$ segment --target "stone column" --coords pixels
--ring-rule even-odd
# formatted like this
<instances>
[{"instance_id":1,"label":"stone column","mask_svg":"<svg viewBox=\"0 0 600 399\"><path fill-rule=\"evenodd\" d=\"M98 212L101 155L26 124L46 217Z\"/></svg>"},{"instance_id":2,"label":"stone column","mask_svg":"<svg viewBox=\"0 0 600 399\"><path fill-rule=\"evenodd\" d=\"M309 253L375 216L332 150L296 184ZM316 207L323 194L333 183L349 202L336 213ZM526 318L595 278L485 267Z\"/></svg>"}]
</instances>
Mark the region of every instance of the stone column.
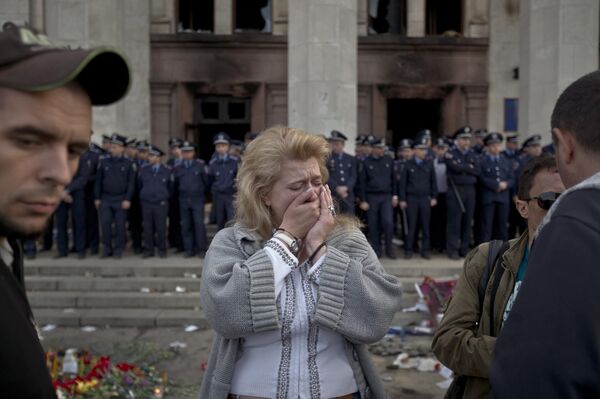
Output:
<instances>
[{"instance_id":1,"label":"stone column","mask_svg":"<svg viewBox=\"0 0 600 399\"><path fill-rule=\"evenodd\" d=\"M521 17L520 22L520 77L519 129L522 136L533 134L542 134L544 143L549 143L551 139L550 128L550 116L557 98L568 85L583 75L598 69L599 25L599 0L523 0L520 4Z\"/></svg>"},{"instance_id":2,"label":"stone column","mask_svg":"<svg viewBox=\"0 0 600 399\"><path fill-rule=\"evenodd\" d=\"M29 20L30 26L39 32L45 32L44 13L44 0L29 0Z\"/></svg>"},{"instance_id":3,"label":"stone column","mask_svg":"<svg viewBox=\"0 0 600 399\"><path fill-rule=\"evenodd\" d=\"M340 130L349 137L347 145L348 151L353 152L357 126L357 0L340 0L333 2L329 0L289 0L288 67L288 120L291 127L301 128L316 134L327 134L333 129Z\"/></svg>"},{"instance_id":4,"label":"stone column","mask_svg":"<svg viewBox=\"0 0 600 399\"><path fill-rule=\"evenodd\" d=\"M421 37L425 36L426 8L426 0L407 0L407 37Z\"/></svg>"},{"instance_id":5,"label":"stone column","mask_svg":"<svg viewBox=\"0 0 600 399\"><path fill-rule=\"evenodd\" d=\"M214 0L214 33L224 35L232 34L233 30L233 0Z\"/></svg>"}]
</instances>

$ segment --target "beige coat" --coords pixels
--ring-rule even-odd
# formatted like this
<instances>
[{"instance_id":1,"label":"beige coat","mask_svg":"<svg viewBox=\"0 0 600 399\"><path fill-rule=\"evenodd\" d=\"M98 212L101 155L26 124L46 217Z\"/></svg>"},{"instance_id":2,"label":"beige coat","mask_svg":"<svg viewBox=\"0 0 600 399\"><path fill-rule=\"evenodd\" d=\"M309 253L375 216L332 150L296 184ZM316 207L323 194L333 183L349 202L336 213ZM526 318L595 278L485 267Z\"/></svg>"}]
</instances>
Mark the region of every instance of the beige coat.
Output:
<instances>
[{"instance_id":1,"label":"beige coat","mask_svg":"<svg viewBox=\"0 0 600 399\"><path fill-rule=\"evenodd\" d=\"M500 265L505 269L498 286L494 307L494 335L490 335L490 297L495 273L492 272L486 290L483 309L480 315L480 309L478 289L480 279L486 266L489 247L488 243L482 244L468 254L465 260L464 267L452 296L447 303L445 314L433 339L432 350L440 361L458 375L469 376L463 398L487 398L491 388L488 378L497 336L501 328L503 313L514 286L517 272L528 244L528 235L526 231L520 238L509 241L509 247L502 256Z\"/></svg>"}]
</instances>

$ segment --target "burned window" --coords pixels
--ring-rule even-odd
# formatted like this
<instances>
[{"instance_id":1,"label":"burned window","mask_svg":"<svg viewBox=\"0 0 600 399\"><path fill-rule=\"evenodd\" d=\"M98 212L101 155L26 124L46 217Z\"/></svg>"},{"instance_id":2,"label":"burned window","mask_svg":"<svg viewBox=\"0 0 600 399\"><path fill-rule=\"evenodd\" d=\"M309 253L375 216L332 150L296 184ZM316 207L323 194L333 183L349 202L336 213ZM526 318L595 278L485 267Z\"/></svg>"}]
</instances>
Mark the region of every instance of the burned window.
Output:
<instances>
[{"instance_id":1,"label":"burned window","mask_svg":"<svg viewBox=\"0 0 600 399\"><path fill-rule=\"evenodd\" d=\"M214 0L179 0L179 6L178 10L179 14L178 32L214 32Z\"/></svg>"},{"instance_id":2,"label":"burned window","mask_svg":"<svg viewBox=\"0 0 600 399\"><path fill-rule=\"evenodd\" d=\"M407 19L407 13L406 0L369 0L369 8L368 12L369 26L369 34L376 34L389 33L393 34L406 35Z\"/></svg>"},{"instance_id":3,"label":"burned window","mask_svg":"<svg viewBox=\"0 0 600 399\"><path fill-rule=\"evenodd\" d=\"M455 36L462 33L462 0L427 0L426 5L426 33L429 35L436 35Z\"/></svg>"},{"instance_id":4,"label":"burned window","mask_svg":"<svg viewBox=\"0 0 600 399\"><path fill-rule=\"evenodd\" d=\"M235 0L235 32L253 31L257 32L270 33L272 28L272 0Z\"/></svg>"}]
</instances>

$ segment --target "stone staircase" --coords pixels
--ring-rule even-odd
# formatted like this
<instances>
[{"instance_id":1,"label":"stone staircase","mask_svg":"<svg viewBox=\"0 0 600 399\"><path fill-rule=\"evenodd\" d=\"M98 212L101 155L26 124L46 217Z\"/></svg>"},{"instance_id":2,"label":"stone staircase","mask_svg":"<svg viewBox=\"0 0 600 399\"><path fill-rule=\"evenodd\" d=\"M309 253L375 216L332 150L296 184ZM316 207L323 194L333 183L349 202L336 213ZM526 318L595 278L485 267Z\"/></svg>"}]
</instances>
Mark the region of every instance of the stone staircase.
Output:
<instances>
[{"instance_id":1,"label":"stone staircase","mask_svg":"<svg viewBox=\"0 0 600 399\"><path fill-rule=\"evenodd\" d=\"M203 260L198 258L184 258L179 255L172 255L166 259L152 258L143 260L138 256L127 254L120 260L91 257L81 260L74 257L55 259L44 253L34 260L27 260L25 266L28 296L39 325L53 324L61 326L134 327L144 328L194 325L206 329L207 323L200 308L199 291ZM387 271L401 278L404 290L403 307L413 306L417 301L418 297L413 284L421 281L424 275L437 277L457 275L462 266L461 262L448 261L446 257L438 257L431 261L425 261L418 258L409 261L381 259ZM395 324L409 322L422 317L399 313L394 320Z\"/></svg>"}]
</instances>

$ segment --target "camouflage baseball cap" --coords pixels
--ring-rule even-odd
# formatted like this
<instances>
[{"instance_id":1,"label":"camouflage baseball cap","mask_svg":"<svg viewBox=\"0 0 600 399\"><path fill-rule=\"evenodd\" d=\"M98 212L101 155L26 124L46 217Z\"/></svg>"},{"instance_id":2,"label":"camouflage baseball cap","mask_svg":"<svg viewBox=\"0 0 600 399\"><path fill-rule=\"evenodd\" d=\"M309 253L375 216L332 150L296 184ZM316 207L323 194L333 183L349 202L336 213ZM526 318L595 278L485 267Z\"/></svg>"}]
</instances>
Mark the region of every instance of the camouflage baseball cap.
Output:
<instances>
[{"instance_id":1,"label":"camouflage baseball cap","mask_svg":"<svg viewBox=\"0 0 600 399\"><path fill-rule=\"evenodd\" d=\"M78 82L88 94L93 105L107 105L119 100L127 93L130 83L130 69L125 57L116 49L109 47L98 47L90 49L73 49L57 46L51 43L45 35L39 34L27 27L17 26L11 22L6 22L0 35L0 86L24 91L37 92L51 90L65 85L73 81Z\"/></svg>"}]
</instances>

